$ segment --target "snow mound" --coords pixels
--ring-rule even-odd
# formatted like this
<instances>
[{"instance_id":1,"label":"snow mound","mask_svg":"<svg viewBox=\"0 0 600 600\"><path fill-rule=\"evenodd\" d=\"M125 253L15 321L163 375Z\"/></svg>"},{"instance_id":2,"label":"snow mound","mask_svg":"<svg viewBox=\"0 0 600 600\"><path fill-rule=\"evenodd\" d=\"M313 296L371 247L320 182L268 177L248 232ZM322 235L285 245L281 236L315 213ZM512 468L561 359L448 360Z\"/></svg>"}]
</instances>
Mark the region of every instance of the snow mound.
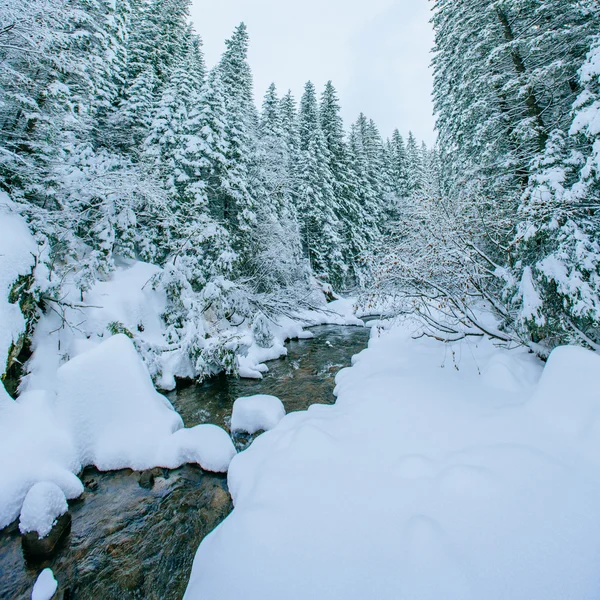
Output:
<instances>
[{"instance_id":1,"label":"snow mound","mask_svg":"<svg viewBox=\"0 0 600 600\"><path fill-rule=\"evenodd\" d=\"M183 426L182 420L165 397L155 391L149 374L128 336L119 333L96 347L78 355L60 368L57 375L58 391L56 403L58 416L72 434L82 465L94 465L101 470L113 470L127 468L142 470L155 467L154 461L157 445Z\"/></svg>"},{"instance_id":2,"label":"snow mound","mask_svg":"<svg viewBox=\"0 0 600 600\"><path fill-rule=\"evenodd\" d=\"M38 577L34 585L31 597L31 600L51 600L58 588L58 584L54 576L53 571L49 568L45 568Z\"/></svg>"},{"instance_id":3,"label":"snow mound","mask_svg":"<svg viewBox=\"0 0 600 600\"><path fill-rule=\"evenodd\" d=\"M64 493L60 487L51 482L40 482L31 487L24 500L20 515L19 528L22 534L36 531L41 539L49 534L57 519L68 511L68 507L67 500Z\"/></svg>"},{"instance_id":4,"label":"snow mound","mask_svg":"<svg viewBox=\"0 0 600 600\"><path fill-rule=\"evenodd\" d=\"M530 409L556 431L568 436L582 439L591 435L597 439L597 448L600 453L600 439L596 435L600 429L600 355L582 348L573 346L563 346L555 349L549 357L537 390L530 402Z\"/></svg>"},{"instance_id":5,"label":"snow mound","mask_svg":"<svg viewBox=\"0 0 600 600\"><path fill-rule=\"evenodd\" d=\"M186 463L197 463L205 470L213 472L226 472L232 459L236 453L235 447L226 431L215 425L204 424L188 429L180 429L167 438L159 449L156 462L158 466L174 469Z\"/></svg>"},{"instance_id":6,"label":"snow mound","mask_svg":"<svg viewBox=\"0 0 600 600\"><path fill-rule=\"evenodd\" d=\"M284 406L280 399L274 396L268 395L257 395L253 396L239 398L234 402L231 423L231 431L242 431L253 434L259 431L267 431L274 428L286 414Z\"/></svg>"},{"instance_id":7,"label":"snow mound","mask_svg":"<svg viewBox=\"0 0 600 600\"><path fill-rule=\"evenodd\" d=\"M16 211L16 207L6 194L0 191L0 364L0 376L5 373L7 355L12 344L17 341L25 327L25 321L18 303L12 304L7 300L12 287L19 277L30 273L34 264L34 257L37 251L37 245L25 221Z\"/></svg>"},{"instance_id":8,"label":"snow mound","mask_svg":"<svg viewBox=\"0 0 600 600\"><path fill-rule=\"evenodd\" d=\"M83 485L74 473L80 472L81 464L70 433L54 414L52 398L44 392L30 392L20 396L17 402L6 396L4 402L0 397L0 529L8 525L18 517L25 497L32 486L39 482L50 481L57 485L68 499L78 498L83 492ZM0 385L0 392L4 391Z\"/></svg>"}]
</instances>

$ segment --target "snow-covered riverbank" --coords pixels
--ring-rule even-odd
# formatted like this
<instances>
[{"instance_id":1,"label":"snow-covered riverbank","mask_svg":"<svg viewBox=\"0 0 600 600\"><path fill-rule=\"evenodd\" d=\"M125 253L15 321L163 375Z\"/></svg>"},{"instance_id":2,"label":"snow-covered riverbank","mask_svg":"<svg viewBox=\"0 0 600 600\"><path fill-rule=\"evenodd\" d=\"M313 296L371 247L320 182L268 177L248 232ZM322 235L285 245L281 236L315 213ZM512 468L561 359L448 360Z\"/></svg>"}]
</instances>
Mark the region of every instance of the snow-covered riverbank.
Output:
<instances>
[{"instance_id":1,"label":"snow-covered riverbank","mask_svg":"<svg viewBox=\"0 0 600 600\"><path fill-rule=\"evenodd\" d=\"M354 366L338 374L336 406L312 406L308 411L290 414L273 430L260 436L249 449L233 458L228 477L236 510L200 545L185 600L205 598L291 599L452 599L593 600L600 594L600 441L600 356L575 347L557 349L546 366L525 351L499 349L486 340L445 345L429 339L412 340L409 327L398 327L380 336L375 328L369 349L355 357Z\"/></svg>"},{"instance_id":2,"label":"snow-covered riverbank","mask_svg":"<svg viewBox=\"0 0 600 600\"><path fill-rule=\"evenodd\" d=\"M64 496L63 501L79 497L84 489L77 475L85 466L94 465L100 470L174 468L186 463L197 463L207 470L225 472L235 451L229 435L220 428L206 424L184 430L183 421L166 398L155 391L151 374L161 389L174 389L176 376L194 378L193 358L184 345L171 344L163 316L166 306L165 292L154 288L151 281L161 271L160 267L130 260L119 266L108 280L95 283L83 298L68 277L61 283L64 294L59 300L46 299L46 311L39 311L31 346L32 354L24 368L26 373L19 387L19 397L13 401L0 382L0 529L16 520L28 493L38 483L53 483ZM258 342L251 322L232 327L226 319L204 317L204 321L190 325L206 328L206 345L232 344L233 370L243 376L258 378L269 368L263 362L286 355L285 340L313 335L303 327L320 323L363 324L354 316L352 301L339 300L326 306L322 293L323 311L298 311L294 318L284 317L269 324L270 340ZM7 195L0 193L0 353L6 369L6 357L26 336L26 323L19 304L11 296L18 278L33 277L40 295L52 284L46 267L34 259L47 250L39 246ZM40 508L41 530L52 525L58 515Z\"/></svg>"}]
</instances>

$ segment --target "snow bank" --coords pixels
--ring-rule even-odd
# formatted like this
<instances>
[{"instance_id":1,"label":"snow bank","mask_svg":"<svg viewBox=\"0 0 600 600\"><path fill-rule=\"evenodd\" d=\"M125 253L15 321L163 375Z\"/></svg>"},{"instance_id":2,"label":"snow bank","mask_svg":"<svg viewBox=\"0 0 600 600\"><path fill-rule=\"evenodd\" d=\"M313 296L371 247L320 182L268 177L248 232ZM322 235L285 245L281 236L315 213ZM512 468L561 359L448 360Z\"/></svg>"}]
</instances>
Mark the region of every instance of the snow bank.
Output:
<instances>
[{"instance_id":1,"label":"snow bank","mask_svg":"<svg viewBox=\"0 0 600 600\"><path fill-rule=\"evenodd\" d=\"M58 370L58 389L56 407L60 419L73 434L78 454L83 465L95 465L101 470L112 470L126 468L141 470L153 467L157 444L182 427L182 420L165 397L155 391L149 374L129 338L122 334L110 338L95 348L72 359Z\"/></svg>"},{"instance_id":2,"label":"snow bank","mask_svg":"<svg viewBox=\"0 0 600 600\"><path fill-rule=\"evenodd\" d=\"M18 304L9 303L9 294L14 284L19 277L31 273L37 250L37 245L25 221L16 211L16 207L5 193L0 191L0 364L0 376L5 373L7 356L12 344L16 342L25 329L25 321Z\"/></svg>"},{"instance_id":3,"label":"snow bank","mask_svg":"<svg viewBox=\"0 0 600 600\"><path fill-rule=\"evenodd\" d=\"M274 396L268 395L257 395L253 396L239 398L234 402L231 421L231 431L242 431L253 434L259 431L267 431L274 428L286 414L284 406L280 399Z\"/></svg>"},{"instance_id":4,"label":"snow bank","mask_svg":"<svg viewBox=\"0 0 600 600\"><path fill-rule=\"evenodd\" d=\"M58 584L54 576L53 572L50 568L46 568L39 575L34 585L31 597L31 600L51 600L58 588Z\"/></svg>"},{"instance_id":5,"label":"snow bank","mask_svg":"<svg viewBox=\"0 0 600 600\"><path fill-rule=\"evenodd\" d=\"M155 462L160 466L173 469L177 468L186 463L197 463L205 470L213 472L226 472L232 459L236 453L233 443L226 431L216 425L204 424L188 429L180 429L165 440L159 449Z\"/></svg>"},{"instance_id":6,"label":"snow bank","mask_svg":"<svg viewBox=\"0 0 600 600\"><path fill-rule=\"evenodd\" d=\"M19 528L22 534L36 531L41 539L49 534L57 519L68 511L68 506L66 497L62 489L52 482L41 482L34 485L29 491L26 496L21 510L20 517Z\"/></svg>"},{"instance_id":7,"label":"snow bank","mask_svg":"<svg viewBox=\"0 0 600 600\"><path fill-rule=\"evenodd\" d=\"M232 461L227 479L236 509L201 545L195 559L185 600L205 598L263 600L343 599L414 600L561 600L568 598L595 600L600 593L600 456L591 450L590 439L600 439L596 426L599 406L598 355L570 347L554 352L538 385L543 365L525 351L515 350L504 360L489 341L442 344L429 339L413 340L409 331L399 327L378 337L374 328L368 349L357 356L353 366L337 375L338 403L334 406L313 405L308 411L288 414L276 428L260 436ZM501 385L501 372L512 373L509 385Z\"/></svg>"}]
</instances>

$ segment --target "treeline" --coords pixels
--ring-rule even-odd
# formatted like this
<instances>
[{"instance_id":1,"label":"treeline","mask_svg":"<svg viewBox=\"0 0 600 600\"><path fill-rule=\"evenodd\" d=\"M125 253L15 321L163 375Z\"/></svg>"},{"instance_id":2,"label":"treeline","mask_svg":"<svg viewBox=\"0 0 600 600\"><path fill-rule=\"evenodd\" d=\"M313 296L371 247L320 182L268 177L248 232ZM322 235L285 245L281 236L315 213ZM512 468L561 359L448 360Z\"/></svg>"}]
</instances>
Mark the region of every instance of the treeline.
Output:
<instances>
[{"instance_id":1,"label":"treeline","mask_svg":"<svg viewBox=\"0 0 600 600\"><path fill-rule=\"evenodd\" d=\"M489 3L476 0L435 0L433 10L436 39L434 62L440 177L430 191L409 201L392 251L379 254L374 260L379 287L399 298L402 311L420 311L431 327L429 334L449 339L485 332L503 340L527 344L544 357L556 344L579 343L598 350L600 339L600 6L592 0L497 0ZM481 315L484 307L492 311L500 327Z\"/></svg>"},{"instance_id":2,"label":"treeline","mask_svg":"<svg viewBox=\"0 0 600 600\"><path fill-rule=\"evenodd\" d=\"M166 292L170 303L165 315L170 349L178 346L197 359L197 373L206 371L206 329L196 325L210 319L225 326L249 321L262 331L268 318L303 305L317 279L338 289L358 285L365 279L364 252L384 236L397 216L398 199L420 184L428 152L410 135L406 145L397 131L391 140L383 140L374 122L361 115L346 133L336 91L330 82L320 96L309 82L298 106L290 92L279 98L273 85L267 91L260 111L255 107L251 70L247 62L248 34L243 23L235 30L218 65L207 70L200 40L189 23L189 0L15 0L0 7L0 185L17 203L41 242L39 264L45 267L44 308L59 308L65 284L76 286L82 300L96 281L108 279L121 259L137 259L161 265L163 272L152 285ZM218 368L231 366L231 352L213 348L210 359Z\"/></svg>"}]
</instances>

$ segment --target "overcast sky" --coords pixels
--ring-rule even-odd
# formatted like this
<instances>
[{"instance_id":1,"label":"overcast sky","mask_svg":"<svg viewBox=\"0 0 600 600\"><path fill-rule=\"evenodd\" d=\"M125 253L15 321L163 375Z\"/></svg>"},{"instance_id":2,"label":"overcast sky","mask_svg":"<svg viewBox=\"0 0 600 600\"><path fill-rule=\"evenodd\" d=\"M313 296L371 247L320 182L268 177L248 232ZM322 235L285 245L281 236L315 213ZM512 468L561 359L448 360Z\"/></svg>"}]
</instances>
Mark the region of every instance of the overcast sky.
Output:
<instances>
[{"instance_id":1,"label":"overcast sky","mask_svg":"<svg viewBox=\"0 0 600 600\"><path fill-rule=\"evenodd\" d=\"M375 120L384 136L388 136L396 126L405 136L411 128L417 137L431 144L434 138L431 96L432 81L429 67L433 35L429 21L429 4L427 0L308 0L289 2L282 0L193 0L192 16L197 32L203 37L207 62L210 67L217 62L224 49L224 41L242 20L247 24L250 36L250 61L254 76L255 94L259 102L270 83L275 82L281 94L290 89L298 99L306 82L310 78L320 91L327 80L332 79L339 93L346 125L362 111Z\"/></svg>"}]
</instances>

